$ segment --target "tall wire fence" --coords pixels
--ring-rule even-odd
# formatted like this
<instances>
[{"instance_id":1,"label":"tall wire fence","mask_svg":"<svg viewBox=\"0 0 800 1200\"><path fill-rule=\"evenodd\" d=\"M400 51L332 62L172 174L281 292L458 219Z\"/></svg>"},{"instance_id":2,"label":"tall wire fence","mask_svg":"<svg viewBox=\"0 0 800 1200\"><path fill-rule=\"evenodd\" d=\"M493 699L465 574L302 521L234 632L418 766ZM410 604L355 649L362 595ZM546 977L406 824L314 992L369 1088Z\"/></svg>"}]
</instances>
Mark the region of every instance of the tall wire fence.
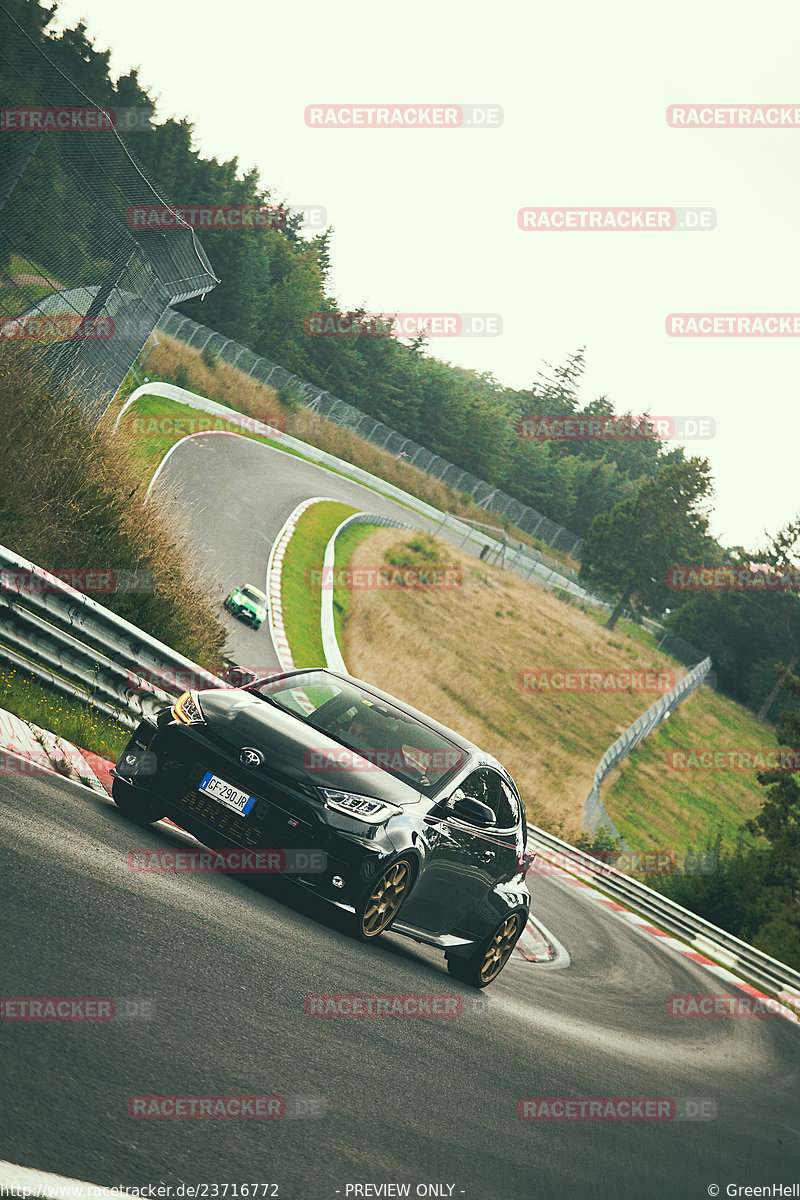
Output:
<instances>
[{"instance_id":1,"label":"tall wire fence","mask_svg":"<svg viewBox=\"0 0 800 1200\"><path fill-rule=\"evenodd\" d=\"M582 540L572 532L494 486L452 463L330 393L296 376L238 343L176 312L167 313L158 327L165 333L199 350L211 349L224 361L238 368L253 378L276 389L290 388L312 410L336 424L346 427L362 438L472 499L477 505L498 514L510 525L571 557L579 557Z\"/></svg>"},{"instance_id":2,"label":"tall wire fence","mask_svg":"<svg viewBox=\"0 0 800 1200\"><path fill-rule=\"evenodd\" d=\"M53 41L27 32L0 1L0 281L0 336L16 341L54 383L77 395L93 419L99 419L167 307L211 290L218 281L193 229L178 217L175 228L156 232L133 230L129 215L136 206L170 204L143 173L120 137L120 127L145 128L152 114L145 110L114 110L98 107L53 61Z\"/></svg>"}]
</instances>

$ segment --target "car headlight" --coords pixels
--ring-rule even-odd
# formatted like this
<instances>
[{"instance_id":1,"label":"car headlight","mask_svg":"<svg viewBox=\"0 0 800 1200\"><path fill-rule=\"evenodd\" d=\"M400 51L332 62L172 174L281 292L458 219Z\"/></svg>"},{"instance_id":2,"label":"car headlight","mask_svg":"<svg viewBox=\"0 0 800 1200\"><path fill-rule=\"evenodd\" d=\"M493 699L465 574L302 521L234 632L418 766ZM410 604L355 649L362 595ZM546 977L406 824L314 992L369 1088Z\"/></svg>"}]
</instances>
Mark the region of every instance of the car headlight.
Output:
<instances>
[{"instance_id":1,"label":"car headlight","mask_svg":"<svg viewBox=\"0 0 800 1200\"><path fill-rule=\"evenodd\" d=\"M187 691L180 696L172 706L171 711L173 718L180 723L188 725L206 723L200 704L198 694L192 691Z\"/></svg>"},{"instance_id":2,"label":"car headlight","mask_svg":"<svg viewBox=\"0 0 800 1200\"><path fill-rule=\"evenodd\" d=\"M369 824L379 824L402 812L401 807L374 798L335 789L320 788L326 807L346 814Z\"/></svg>"}]
</instances>

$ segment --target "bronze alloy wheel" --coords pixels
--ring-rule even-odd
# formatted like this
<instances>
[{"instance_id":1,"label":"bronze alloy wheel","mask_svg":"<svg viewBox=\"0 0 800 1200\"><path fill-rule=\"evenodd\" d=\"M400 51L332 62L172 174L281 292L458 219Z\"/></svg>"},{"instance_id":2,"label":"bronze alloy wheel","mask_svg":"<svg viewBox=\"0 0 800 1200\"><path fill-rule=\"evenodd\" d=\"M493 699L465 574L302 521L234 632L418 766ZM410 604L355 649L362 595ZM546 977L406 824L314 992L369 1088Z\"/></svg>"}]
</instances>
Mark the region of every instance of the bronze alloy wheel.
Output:
<instances>
[{"instance_id":1,"label":"bronze alloy wheel","mask_svg":"<svg viewBox=\"0 0 800 1200\"><path fill-rule=\"evenodd\" d=\"M405 860L401 859L384 871L375 883L371 892L360 908L359 923L359 931L362 937L368 939L376 937L388 927L397 914L410 888L412 880L412 872L409 863Z\"/></svg>"},{"instance_id":2,"label":"bronze alloy wheel","mask_svg":"<svg viewBox=\"0 0 800 1200\"><path fill-rule=\"evenodd\" d=\"M519 913L512 913L497 929L487 945L480 969L480 980L483 985L488 984L497 976L505 965L521 933L521 919Z\"/></svg>"}]
</instances>

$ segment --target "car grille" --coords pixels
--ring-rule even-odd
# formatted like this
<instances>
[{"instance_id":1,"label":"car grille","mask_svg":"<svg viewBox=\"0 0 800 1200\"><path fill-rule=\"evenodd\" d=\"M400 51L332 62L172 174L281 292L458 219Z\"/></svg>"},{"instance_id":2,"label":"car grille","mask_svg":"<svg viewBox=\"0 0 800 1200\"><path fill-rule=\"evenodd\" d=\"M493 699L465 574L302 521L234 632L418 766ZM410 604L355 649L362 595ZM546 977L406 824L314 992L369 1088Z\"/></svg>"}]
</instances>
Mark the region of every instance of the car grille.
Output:
<instances>
[{"instance_id":1,"label":"car grille","mask_svg":"<svg viewBox=\"0 0 800 1200\"><path fill-rule=\"evenodd\" d=\"M284 810L271 806L265 815L254 819L252 814L244 817L238 815L202 792L192 790L185 793L173 801L178 809L241 845L251 848L259 847L267 849L310 849L320 844L320 826L315 830L309 823L300 821Z\"/></svg>"},{"instance_id":2,"label":"car grille","mask_svg":"<svg viewBox=\"0 0 800 1200\"><path fill-rule=\"evenodd\" d=\"M263 767L256 772L246 770L229 752L216 747L204 734L202 740L189 736L183 730L165 729L159 738L157 752L158 771L152 783L153 789L166 800L190 812L195 818L241 841L245 827L250 831L243 844L274 848L305 848L319 843L324 827L314 819L313 812L303 799L287 790L298 786L276 771ZM256 803L247 816L240 816L198 789L199 782L208 770L256 798ZM258 841L252 841L257 829Z\"/></svg>"}]
</instances>

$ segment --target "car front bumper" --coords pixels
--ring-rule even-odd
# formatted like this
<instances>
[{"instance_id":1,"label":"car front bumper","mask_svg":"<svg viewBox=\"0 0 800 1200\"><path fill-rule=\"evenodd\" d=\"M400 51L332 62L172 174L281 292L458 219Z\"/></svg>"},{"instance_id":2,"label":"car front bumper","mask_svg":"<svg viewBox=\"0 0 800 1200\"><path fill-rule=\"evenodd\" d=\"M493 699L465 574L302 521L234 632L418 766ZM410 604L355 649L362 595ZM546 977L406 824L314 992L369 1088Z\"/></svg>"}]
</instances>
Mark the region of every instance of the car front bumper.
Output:
<instances>
[{"instance_id":1,"label":"car front bumper","mask_svg":"<svg viewBox=\"0 0 800 1200\"><path fill-rule=\"evenodd\" d=\"M356 828L356 822L329 811L320 800L302 794L274 772L263 776L244 769L230 751L197 735L194 728L167 723L160 727L145 719L132 736L117 765L115 787L140 792L179 827L190 833L205 845L215 849L275 850L286 852L287 868L306 851L320 851L324 869L286 871L286 877L331 901L351 907L356 905L382 864L395 850L382 828L365 831ZM247 816L232 810L198 788L208 770L256 799Z\"/></svg>"}]
</instances>

